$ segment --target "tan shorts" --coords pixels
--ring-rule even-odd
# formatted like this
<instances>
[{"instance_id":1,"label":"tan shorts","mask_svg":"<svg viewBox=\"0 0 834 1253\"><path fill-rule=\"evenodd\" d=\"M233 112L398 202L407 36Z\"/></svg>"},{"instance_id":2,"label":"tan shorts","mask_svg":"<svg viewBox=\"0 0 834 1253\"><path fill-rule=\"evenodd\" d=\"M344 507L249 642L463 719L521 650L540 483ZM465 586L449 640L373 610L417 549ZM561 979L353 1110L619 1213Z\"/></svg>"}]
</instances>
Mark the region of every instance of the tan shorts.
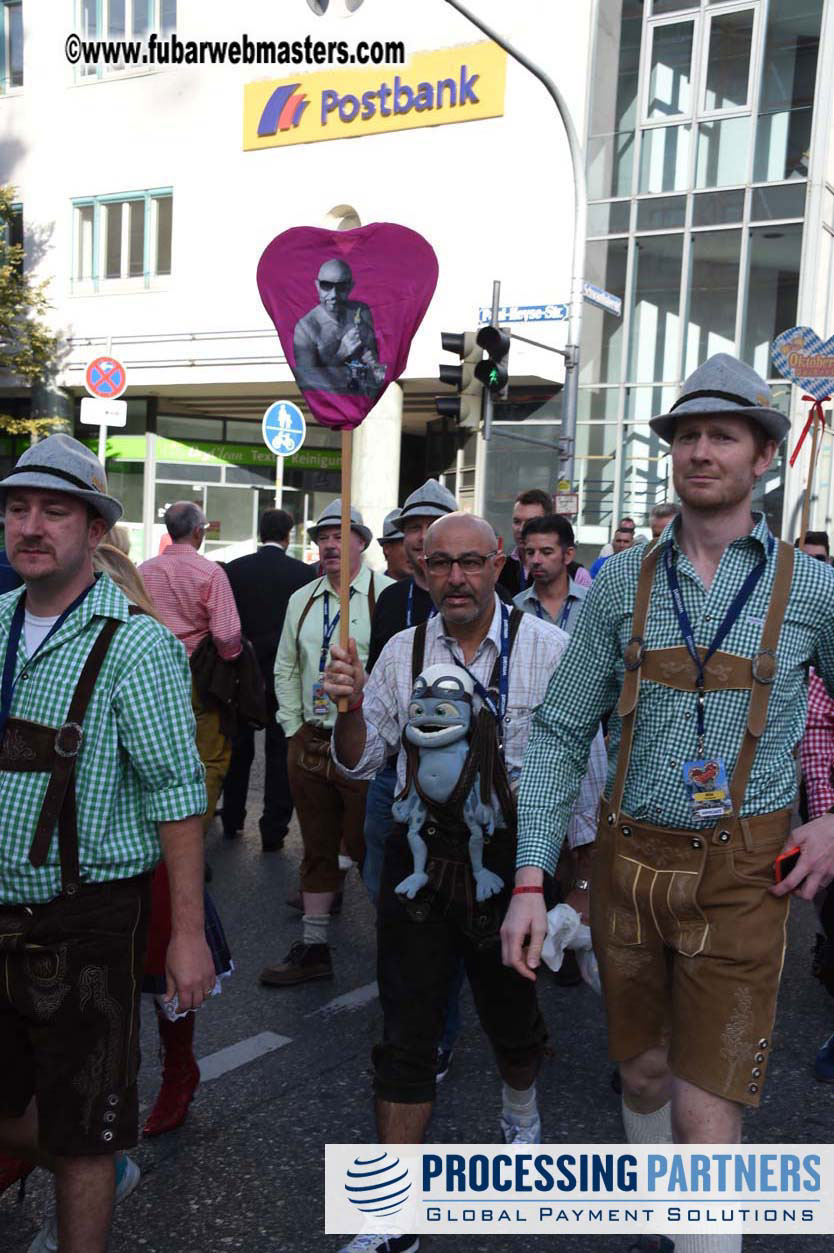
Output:
<instances>
[{"instance_id":1,"label":"tan shorts","mask_svg":"<svg viewBox=\"0 0 834 1253\"><path fill-rule=\"evenodd\" d=\"M305 723L288 742L288 771L290 787L301 830L304 852L300 872L302 890L315 893L340 891L344 879L337 866L340 847L361 866L364 856L364 822L367 782L348 779L338 771L330 755L330 733Z\"/></svg>"},{"instance_id":2,"label":"tan shorts","mask_svg":"<svg viewBox=\"0 0 834 1253\"><path fill-rule=\"evenodd\" d=\"M767 890L773 884L772 865L790 830L790 809L748 820L730 819L724 829L699 831L655 827L622 814L616 825L603 799L594 863L591 911L594 946L599 963L608 1020L609 1056L623 1062L669 1040L669 1064L674 1075L728 1100L755 1107L759 1103L771 1046L778 988L784 956L789 900L775 897Z\"/></svg>"}]
</instances>

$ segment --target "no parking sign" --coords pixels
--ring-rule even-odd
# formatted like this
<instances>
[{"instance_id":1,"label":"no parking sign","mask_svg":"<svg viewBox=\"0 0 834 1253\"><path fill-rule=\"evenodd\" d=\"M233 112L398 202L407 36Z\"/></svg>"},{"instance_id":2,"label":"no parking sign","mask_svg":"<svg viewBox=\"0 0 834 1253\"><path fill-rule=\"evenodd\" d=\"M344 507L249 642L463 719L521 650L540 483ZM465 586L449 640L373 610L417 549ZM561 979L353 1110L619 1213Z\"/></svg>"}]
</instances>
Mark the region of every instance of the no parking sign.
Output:
<instances>
[{"instance_id":1,"label":"no parking sign","mask_svg":"<svg viewBox=\"0 0 834 1253\"><path fill-rule=\"evenodd\" d=\"M122 363L109 356L100 356L95 358L88 364L85 374L85 386L90 395L99 399L114 400L126 390L127 384L126 371Z\"/></svg>"}]
</instances>

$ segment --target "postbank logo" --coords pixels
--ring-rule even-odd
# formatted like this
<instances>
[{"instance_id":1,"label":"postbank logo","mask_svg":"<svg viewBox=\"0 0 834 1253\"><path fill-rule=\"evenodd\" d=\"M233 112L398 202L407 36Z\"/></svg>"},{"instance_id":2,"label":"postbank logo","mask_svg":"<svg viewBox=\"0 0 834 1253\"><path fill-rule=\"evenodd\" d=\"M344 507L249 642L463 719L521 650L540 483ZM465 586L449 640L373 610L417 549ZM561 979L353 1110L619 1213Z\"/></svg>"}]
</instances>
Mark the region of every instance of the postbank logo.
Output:
<instances>
[{"instance_id":1,"label":"postbank logo","mask_svg":"<svg viewBox=\"0 0 834 1253\"><path fill-rule=\"evenodd\" d=\"M468 45L416 54L406 66L319 72L305 75L303 80L258 81L244 85L244 151L485 119L504 115L506 53L490 40Z\"/></svg>"}]
</instances>

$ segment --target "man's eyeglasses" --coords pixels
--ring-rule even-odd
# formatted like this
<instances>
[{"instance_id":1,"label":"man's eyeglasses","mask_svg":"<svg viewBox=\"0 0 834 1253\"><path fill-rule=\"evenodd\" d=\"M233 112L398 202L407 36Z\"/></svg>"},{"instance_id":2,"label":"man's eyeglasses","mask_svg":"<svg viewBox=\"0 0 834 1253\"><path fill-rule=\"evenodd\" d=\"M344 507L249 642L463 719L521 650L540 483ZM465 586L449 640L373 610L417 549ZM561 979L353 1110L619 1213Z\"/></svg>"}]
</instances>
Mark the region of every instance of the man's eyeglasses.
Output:
<instances>
[{"instance_id":1,"label":"man's eyeglasses","mask_svg":"<svg viewBox=\"0 0 834 1253\"><path fill-rule=\"evenodd\" d=\"M346 293L350 288L350 284L345 281L338 281L318 280L318 285L321 290L327 292L334 290L340 293Z\"/></svg>"},{"instance_id":2,"label":"man's eyeglasses","mask_svg":"<svg viewBox=\"0 0 834 1253\"><path fill-rule=\"evenodd\" d=\"M487 561L497 555L497 551L493 550L486 554L472 553L464 553L459 557L455 557L445 554L433 554L425 559L425 566L432 575L442 575L450 573L453 565L457 564L464 573L473 574L481 572Z\"/></svg>"}]
</instances>

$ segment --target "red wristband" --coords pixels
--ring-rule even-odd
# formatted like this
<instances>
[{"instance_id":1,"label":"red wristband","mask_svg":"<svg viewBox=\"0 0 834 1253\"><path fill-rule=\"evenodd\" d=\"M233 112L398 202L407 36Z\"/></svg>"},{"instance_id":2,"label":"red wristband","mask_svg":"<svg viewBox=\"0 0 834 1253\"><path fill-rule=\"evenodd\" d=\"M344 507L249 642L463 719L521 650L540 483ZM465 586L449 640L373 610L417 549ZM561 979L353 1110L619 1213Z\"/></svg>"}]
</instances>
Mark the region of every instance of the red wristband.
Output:
<instances>
[{"instance_id":1,"label":"red wristband","mask_svg":"<svg viewBox=\"0 0 834 1253\"><path fill-rule=\"evenodd\" d=\"M512 894L513 896L521 894L533 893L544 895L544 890L543 886L527 885L522 886L513 887Z\"/></svg>"},{"instance_id":2,"label":"red wristband","mask_svg":"<svg viewBox=\"0 0 834 1253\"><path fill-rule=\"evenodd\" d=\"M362 707L363 702L364 698L364 692L362 692L354 703L348 703L348 712L353 712L357 710Z\"/></svg>"}]
</instances>

